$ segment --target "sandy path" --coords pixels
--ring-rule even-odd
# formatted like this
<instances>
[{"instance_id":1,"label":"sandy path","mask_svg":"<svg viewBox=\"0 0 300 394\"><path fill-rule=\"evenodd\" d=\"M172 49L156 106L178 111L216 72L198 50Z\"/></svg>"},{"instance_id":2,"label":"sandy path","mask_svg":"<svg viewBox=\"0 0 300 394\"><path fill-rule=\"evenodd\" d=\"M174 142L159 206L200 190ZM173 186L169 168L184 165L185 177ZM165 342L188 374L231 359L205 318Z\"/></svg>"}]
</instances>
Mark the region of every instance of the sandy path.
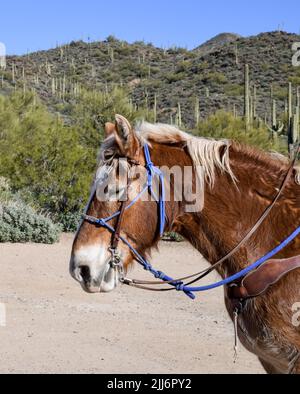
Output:
<instances>
[{"instance_id":1,"label":"sandy path","mask_svg":"<svg viewBox=\"0 0 300 394\"><path fill-rule=\"evenodd\" d=\"M233 329L224 307L222 290L199 295L194 303L180 293L150 293L122 287L108 295L87 295L68 275L68 265L72 236L64 235L60 243L52 246L0 244L0 265L1 269L0 290L0 303L5 303L7 311L7 328L0 327L0 373L201 373L261 373L262 369L255 357L241 348L238 364L233 365ZM162 267L170 274L176 276L194 272L199 266L199 255L188 244L174 244L162 243L160 254L154 253L153 258L157 268ZM135 276L141 273L136 269ZM143 271L142 276L148 277Z\"/></svg>"}]
</instances>

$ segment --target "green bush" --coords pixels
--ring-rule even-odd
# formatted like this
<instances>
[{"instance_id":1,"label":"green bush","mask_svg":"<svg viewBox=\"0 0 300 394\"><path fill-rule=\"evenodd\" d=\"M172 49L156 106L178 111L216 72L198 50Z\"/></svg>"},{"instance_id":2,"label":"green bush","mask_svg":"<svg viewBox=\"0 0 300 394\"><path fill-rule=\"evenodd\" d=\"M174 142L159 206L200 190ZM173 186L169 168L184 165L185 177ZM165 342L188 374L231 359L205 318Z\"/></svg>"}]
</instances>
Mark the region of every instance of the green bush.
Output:
<instances>
[{"instance_id":1,"label":"green bush","mask_svg":"<svg viewBox=\"0 0 300 394\"><path fill-rule=\"evenodd\" d=\"M289 78L289 82L290 82L294 85L296 85L294 86L300 85L300 76L292 76L290 77Z\"/></svg>"},{"instance_id":2,"label":"green bush","mask_svg":"<svg viewBox=\"0 0 300 394\"><path fill-rule=\"evenodd\" d=\"M60 227L52 223L50 219L38 214L31 208L20 202L10 202L6 204L0 203L0 242L21 242L19 243L29 242L49 244L53 244L59 240L60 232Z\"/></svg>"},{"instance_id":3,"label":"green bush","mask_svg":"<svg viewBox=\"0 0 300 394\"><path fill-rule=\"evenodd\" d=\"M203 82L207 83L209 82L217 84L217 85L224 84L227 82L227 76L219 72L211 72L207 74L203 77Z\"/></svg>"},{"instance_id":4,"label":"green bush","mask_svg":"<svg viewBox=\"0 0 300 394\"><path fill-rule=\"evenodd\" d=\"M56 225L48 218L38 213L32 208L25 204L18 195L13 195L11 191L9 183L6 179L1 177L0 180L0 242L29 242L51 244L58 241L61 231L60 226Z\"/></svg>"},{"instance_id":5,"label":"green bush","mask_svg":"<svg viewBox=\"0 0 300 394\"><path fill-rule=\"evenodd\" d=\"M59 223L62 227L62 231L70 233L75 232L78 228L81 219L82 213L78 212L69 212L65 213L60 213L60 214L53 217L55 222Z\"/></svg>"},{"instance_id":6,"label":"green bush","mask_svg":"<svg viewBox=\"0 0 300 394\"><path fill-rule=\"evenodd\" d=\"M185 73L181 72L177 72L173 73L170 73L165 75L165 77L168 83L171 84L179 81L185 78Z\"/></svg>"},{"instance_id":7,"label":"green bush","mask_svg":"<svg viewBox=\"0 0 300 394\"><path fill-rule=\"evenodd\" d=\"M202 121L194 132L197 136L213 138L228 139L259 147L265 150L276 150L285 153L280 145L280 140L274 141L270 138L270 134L265 126L259 126L256 122L246 133L245 126L245 121L241 118L236 118L230 113L222 111L218 111L213 115L209 116L206 120Z\"/></svg>"},{"instance_id":8,"label":"green bush","mask_svg":"<svg viewBox=\"0 0 300 394\"><path fill-rule=\"evenodd\" d=\"M243 85L235 84L229 84L225 86L224 91L227 96L234 97L238 97L243 95L244 93L244 87Z\"/></svg>"}]
</instances>

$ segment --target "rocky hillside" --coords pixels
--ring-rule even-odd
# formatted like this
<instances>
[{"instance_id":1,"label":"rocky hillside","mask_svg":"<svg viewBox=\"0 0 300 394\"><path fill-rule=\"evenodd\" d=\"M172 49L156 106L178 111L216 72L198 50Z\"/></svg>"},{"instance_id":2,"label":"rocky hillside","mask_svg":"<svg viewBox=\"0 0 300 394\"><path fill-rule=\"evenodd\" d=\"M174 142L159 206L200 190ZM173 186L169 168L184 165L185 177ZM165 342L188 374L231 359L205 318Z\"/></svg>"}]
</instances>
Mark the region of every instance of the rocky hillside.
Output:
<instances>
[{"instance_id":1,"label":"rocky hillside","mask_svg":"<svg viewBox=\"0 0 300 394\"><path fill-rule=\"evenodd\" d=\"M206 55L212 52L229 43L232 43L236 41L240 38L242 38L241 36L236 34L230 33L221 33L193 50L198 52L198 54L205 55Z\"/></svg>"},{"instance_id":2,"label":"rocky hillside","mask_svg":"<svg viewBox=\"0 0 300 394\"><path fill-rule=\"evenodd\" d=\"M270 92L272 86L273 96L278 99L279 110L284 110L288 82L292 81L294 86L300 85L300 67L292 67L292 44L300 41L300 36L283 32L271 32L252 37L244 38L231 34L222 34L191 51L180 48L161 49L142 42L132 44L109 37L106 41L89 43L78 41L47 51L38 52L19 57L8 57L7 70L0 72L0 92L5 93L17 88L35 91L48 105L52 111L58 111L67 115L67 105L79 95L83 86L92 89L109 91L115 86L121 86L129 90L133 105L137 106L146 104L150 111L157 102L157 120L169 122L174 121L180 107L183 124L189 128L194 124L196 103L199 99L201 118L219 109L232 110L234 106L241 115L243 111L243 100L244 66L247 62L250 67L252 84L257 86L258 113L261 117L270 114Z\"/></svg>"}]
</instances>

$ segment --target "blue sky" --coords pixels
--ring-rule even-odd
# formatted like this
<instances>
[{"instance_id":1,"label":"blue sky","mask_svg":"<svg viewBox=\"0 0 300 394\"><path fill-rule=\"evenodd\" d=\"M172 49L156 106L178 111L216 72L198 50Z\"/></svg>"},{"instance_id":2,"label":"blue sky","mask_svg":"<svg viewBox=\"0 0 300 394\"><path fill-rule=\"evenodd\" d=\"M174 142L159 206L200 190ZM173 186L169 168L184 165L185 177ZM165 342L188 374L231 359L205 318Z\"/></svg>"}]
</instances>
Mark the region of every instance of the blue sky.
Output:
<instances>
[{"instance_id":1,"label":"blue sky","mask_svg":"<svg viewBox=\"0 0 300 394\"><path fill-rule=\"evenodd\" d=\"M141 40L153 43L157 46L168 47L174 45L192 48L221 32L234 32L245 36L252 35L265 31L277 30L279 26L286 31L300 33L300 0L250 0L246 1L238 0L179 0L151 0L147 1L139 0L86 0L82 1L74 0L13 0L2 2L0 9L0 42L4 43L9 54L21 54L32 51L54 47L58 43L64 43L78 39L89 40L102 40L111 34L130 42Z\"/></svg>"}]
</instances>

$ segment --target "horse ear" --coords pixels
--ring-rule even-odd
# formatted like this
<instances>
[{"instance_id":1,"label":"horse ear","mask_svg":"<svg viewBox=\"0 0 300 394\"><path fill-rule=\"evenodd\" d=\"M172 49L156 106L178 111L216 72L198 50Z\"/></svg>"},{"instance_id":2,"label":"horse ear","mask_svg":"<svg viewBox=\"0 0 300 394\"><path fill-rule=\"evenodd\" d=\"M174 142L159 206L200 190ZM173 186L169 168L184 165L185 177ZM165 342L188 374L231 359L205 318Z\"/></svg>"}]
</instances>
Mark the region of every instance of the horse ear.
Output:
<instances>
[{"instance_id":1,"label":"horse ear","mask_svg":"<svg viewBox=\"0 0 300 394\"><path fill-rule=\"evenodd\" d=\"M115 126L115 135L116 141L121 151L125 156L133 159L137 157L139 153L140 144L135 132L128 120L124 117L120 115L116 115L115 118L116 121Z\"/></svg>"},{"instance_id":2,"label":"horse ear","mask_svg":"<svg viewBox=\"0 0 300 394\"><path fill-rule=\"evenodd\" d=\"M114 134L116 130L115 128L115 124L113 123L109 122L105 124L105 137L107 138Z\"/></svg>"}]
</instances>

